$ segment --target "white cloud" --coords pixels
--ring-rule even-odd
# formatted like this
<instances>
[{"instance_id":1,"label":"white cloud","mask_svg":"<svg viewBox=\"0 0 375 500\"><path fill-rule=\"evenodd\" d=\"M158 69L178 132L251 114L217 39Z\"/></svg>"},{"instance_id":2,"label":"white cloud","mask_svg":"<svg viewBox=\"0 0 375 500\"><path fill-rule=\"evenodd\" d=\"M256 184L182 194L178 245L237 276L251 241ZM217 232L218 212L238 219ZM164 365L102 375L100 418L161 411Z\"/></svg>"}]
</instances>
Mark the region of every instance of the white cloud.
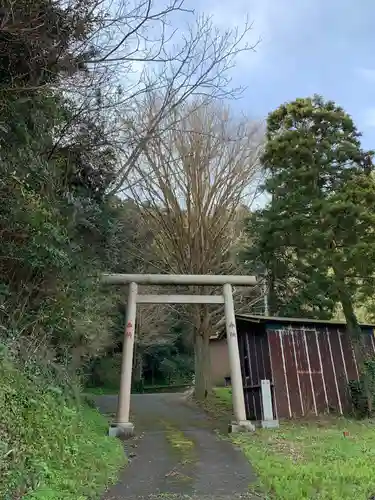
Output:
<instances>
[{"instance_id":1,"label":"white cloud","mask_svg":"<svg viewBox=\"0 0 375 500\"><path fill-rule=\"evenodd\" d=\"M254 45L259 41L254 54L246 54L238 59L238 65L241 70L253 69L256 65L265 62L271 63L267 58L272 50L283 45L287 46L291 39L295 42L294 38L295 34L307 18L312 25L320 14L319 2L315 0L305 0L301 2L293 0L207 0L198 5L196 0L186 0L187 7L192 5L196 11L211 15L215 24L224 29L244 26L247 19L252 24L252 28L248 34L246 40L249 45Z\"/></svg>"}]
</instances>

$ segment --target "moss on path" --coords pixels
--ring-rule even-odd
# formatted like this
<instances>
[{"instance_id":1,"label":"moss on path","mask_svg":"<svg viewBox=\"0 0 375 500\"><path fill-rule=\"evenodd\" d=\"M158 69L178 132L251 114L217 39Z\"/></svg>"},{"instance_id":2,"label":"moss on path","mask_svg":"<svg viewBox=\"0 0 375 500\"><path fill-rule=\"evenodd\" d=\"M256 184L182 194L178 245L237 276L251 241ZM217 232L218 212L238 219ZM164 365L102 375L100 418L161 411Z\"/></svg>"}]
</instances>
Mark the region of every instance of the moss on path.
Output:
<instances>
[{"instance_id":1,"label":"moss on path","mask_svg":"<svg viewBox=\"0 0 375 500\"><path fill-rule=\"evenodd\" d=\"M220 438L213 430L213 421L207 418L204 412L195 407L187 405L182 394L160 394L156 395L133 395L132 409L138 435L136 441L126 441L125 446L129 454L134 455L129 465L124 471L118 484L109 490L104 500L143 499L217 499L254 498L250 493L250 486L256 479L244 455L227 440ZM114 411L117 397L105 396L97 400L102 410L107 412Z\"/></svg>"}]
</instances>

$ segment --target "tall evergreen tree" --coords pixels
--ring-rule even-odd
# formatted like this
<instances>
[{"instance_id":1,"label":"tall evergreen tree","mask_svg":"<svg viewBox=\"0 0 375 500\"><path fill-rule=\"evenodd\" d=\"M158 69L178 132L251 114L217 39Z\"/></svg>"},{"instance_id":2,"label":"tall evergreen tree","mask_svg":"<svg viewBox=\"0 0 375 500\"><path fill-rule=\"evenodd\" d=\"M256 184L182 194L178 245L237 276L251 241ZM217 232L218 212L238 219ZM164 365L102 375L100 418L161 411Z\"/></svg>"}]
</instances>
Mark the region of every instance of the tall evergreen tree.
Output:
<instances>
[{"instance_id":1,"label":"tall evergreen tree","mask_svg":"<svg viewBox=\"0 0 375 500\"><path fill-rule=\"evenodd\" d=\"M371 173L372 166L371 153L363 151L360 142L360 136L350 116L332 101L324 101L320 95L284 104L269 115L267 123L267 140L262 160L266 175L265 189L271 196L271 200L266 207L255 214L249 224L248 229L254 244L250 252L255 252L269 271L270 281L270 304L273 312L288 311L314 317L329 317L337 301L341 303L352 339L359 339L360 331L354 309L352 296L362 285L362 280L373 273L375 262L374 204L375 200L374 182Z\"/></svg>"}]
</instances>

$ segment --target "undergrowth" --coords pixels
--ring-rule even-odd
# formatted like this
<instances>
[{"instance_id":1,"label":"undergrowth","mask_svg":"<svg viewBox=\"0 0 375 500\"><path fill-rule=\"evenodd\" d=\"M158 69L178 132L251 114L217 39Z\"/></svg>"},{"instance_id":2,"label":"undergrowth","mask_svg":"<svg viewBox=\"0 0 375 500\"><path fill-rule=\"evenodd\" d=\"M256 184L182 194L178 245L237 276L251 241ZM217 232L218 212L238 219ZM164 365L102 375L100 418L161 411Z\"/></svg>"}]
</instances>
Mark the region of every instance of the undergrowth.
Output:
<instances>
[{"instance_id":1,"label":"undergrowth","mask_svg":"<svg viewBox=\"0 0 375 500\"><path fill-rule=\"evenodd\" d=\"M107 421L94 409L67 399L57 387L48 386L18 369L16 365L2 355L0 362L0 497L4 500L81 500L97 498L105 489L107 485L115 481L119 469L126 461L120 441L106 436Z\"/></svg>"},{"instance_id":2,"label":"undergrowth","mask_svg":"<svg viewBox=\"0 0 375 500\"><path fill-rule=\"evenodd\" d=\"M320 421L307 423L295 422L282 422L280 429L266 430L258 430L254 433L234 436L233 441L242 448L258 475L260 491L269 499L280 500L355 500L367 500L375 495L375 485L373 472L375 437L373 421L351 421L344 418L328 418Z\"/></svg>"}]
</instances>

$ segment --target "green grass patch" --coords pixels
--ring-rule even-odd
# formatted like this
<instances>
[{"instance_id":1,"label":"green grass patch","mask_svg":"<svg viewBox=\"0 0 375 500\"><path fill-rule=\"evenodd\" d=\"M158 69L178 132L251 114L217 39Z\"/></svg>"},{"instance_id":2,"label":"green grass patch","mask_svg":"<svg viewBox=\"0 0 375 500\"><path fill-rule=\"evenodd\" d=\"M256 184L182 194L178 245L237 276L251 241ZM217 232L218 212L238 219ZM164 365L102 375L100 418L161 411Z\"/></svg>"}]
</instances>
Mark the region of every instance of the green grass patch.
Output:
<instances>
[{"instance_id":1,"label":"green grass patch","mask_svg":"<svg viewBox=\"0 0 375 500\"><path fill-rule=\"evenodd\" d=\"M145 385L143 388L143 392L146 393L169 393L182 392L191 386L188 385L190 384L175 384L171 385Z\"/></svg>"},{"instance_id":2,"label":"green grass patch","mask_svg":"<svg viewBox=\"0 0 375 500\"><path fill-rule=\"evenodd\" d=\"M228 425L233 419L232 396L230 387L219 387L213 389L212 393L208 396L206 400L202 401L195 400L196 404L207 413L208 417L210 417L211 425L217 431L221 433L228 433Z\"/></svg>"},{"instance_id":3,"label":"green grass patch","mask_svg":"<svg viewBox=\"0 0 375 500\"><path fill-rule=\"evenodd\" d=\"M176 384L174 385L148 385L142 386L141 391L140 389L132 388L132 394L143 393L167 393L182 392L190 386L187 384ZM83 391L87 394L98 395L117 395L119 392L119 388L107 387L88 387Z\"/></svg>"},{"instance_id":4,"label":"green grass patch","mask_svg":"<svg viewBox=\"0 0 375 500\"><path fill-rule=\"evenodd\" d=\"M219 404L230 409L232 409L232 391L231 387L218 387L213 389L213 393L218 403Z\"/></svg>"},{"instance_id":5,"label":"green grass patch","mask_svg":"<svg viewBox=\"0 0 375 500\"><path fill-rule=\"evenodd\" d=\"M212 392L206 400L198 403L209 415L216 419L227 419L226 426L232 418L232 393L230 387L220 387L218 388L214 388Z\"/></svg>"},{"instance_id":6,"label":"green grass patch","mask_svg":"<svg viewBox=\"0 0 375 500\"><path fill-rule=\"evenodd\" d=\"M374 466L375 462L375 421L368 422L349 421L343 418L339 418L307 423L282 423L279 430L258 430L254 433L237 435L232 438L235 443L241 447L258 474L260 489L268 494L267 498L279 500L311 500L368 500L375 492ZM348 437L344 436L343 432L349 432Z\"/></svg>"},{"instance_id":7,"label":"green grass patch","mask_svg":"<svg viewBox=\"0 0 375 500\"><path fill-rule=\"evenodd\" d=\"M117 388L103 387L88 387L84 389L84 393L90 395L117 395L119 391L119 389Z\"/></svg>"},{"instance_id":8,"label":"green grass patch","mask_svg":"<svg viewBox=\"0 0 375 500\"><path fill-rule=\"evenodd\" d=\"M374 466L375 462L375 421L358 421L332 417L309 422L282 422L280 428L271 430L259 429L254 433L231 435L232 441L241 447L258 474L259 480L258 489L267 499L278 500L368 500L375 492ZM208 402L213 413L220 415L232 408L232 399L231 388L215 388L213 397ZM344 437L344 432L349 434Z\"/></svg>"},{"instance_id":9,"label":"green grass patch","mask_svg":"<svg viewBox=\"0 0 375 500\"><path fill-rule=\"evenodd\" d=\"M28 377L6 359L0 359L0 498L4 500L12 500L20 498L27 500L81 500L98 498L106 486L116 480L119 468L125 464L125 457L121 443L117 439L106 437L108 422L96 410L85 405L78 406L65 398L57 387L47 387L34 378Z\"/></svg>"}]
</instances>

